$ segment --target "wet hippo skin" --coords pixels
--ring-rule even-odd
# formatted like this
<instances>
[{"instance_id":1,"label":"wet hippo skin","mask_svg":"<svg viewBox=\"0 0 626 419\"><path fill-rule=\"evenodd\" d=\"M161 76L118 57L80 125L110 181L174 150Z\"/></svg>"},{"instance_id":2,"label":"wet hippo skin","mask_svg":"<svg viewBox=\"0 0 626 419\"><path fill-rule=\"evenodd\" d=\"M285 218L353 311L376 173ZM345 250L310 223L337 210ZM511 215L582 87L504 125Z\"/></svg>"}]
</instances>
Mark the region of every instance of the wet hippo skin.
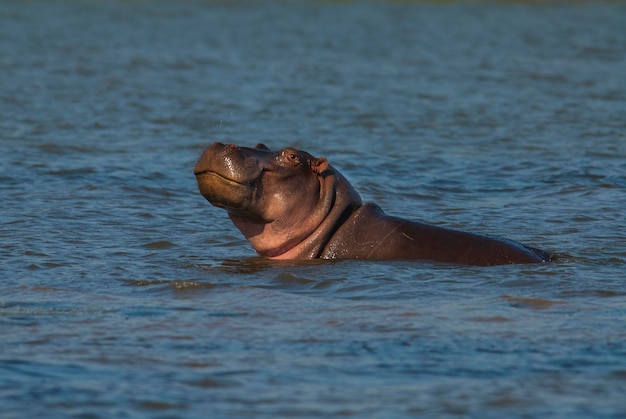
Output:
<instances>
[{"instance_id":1,"label":"wet hippo skin","mask_svg":"<svg viewBox=\"0 0 626 419\"><path fill-rule=\"evenodd\" d=\"M323 158L316 158L306 152L290 148L274 152L261 143L253 148L214 143L203 152L194 169L200 193L213 205L226 209L233 223L244 235L259 255L274 259L347 259L431 261L475 265L493 265L544 262L549 256L540 250L528 247L513 241L465 232L388 216L375 204L363 204L359 195L348 181Z\"/></svg>"}]
</instances>

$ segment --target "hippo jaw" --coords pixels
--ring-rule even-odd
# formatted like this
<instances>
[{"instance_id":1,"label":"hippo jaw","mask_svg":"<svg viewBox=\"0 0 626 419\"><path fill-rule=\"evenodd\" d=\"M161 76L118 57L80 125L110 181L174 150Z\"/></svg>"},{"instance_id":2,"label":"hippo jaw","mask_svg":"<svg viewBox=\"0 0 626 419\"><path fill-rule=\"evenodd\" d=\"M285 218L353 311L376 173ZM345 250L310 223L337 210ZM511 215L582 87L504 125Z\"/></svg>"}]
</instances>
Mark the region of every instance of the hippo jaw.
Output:
<instances>
[{"instance_id":1,"label":"hippo jaw","mask_svg":"<svg viewBox=\"0 0 626 419\"><path fill-rule=\"evenodd\" d=\"M261 159L253 157L245 149L232 145L226 145L219 143L214 143L205 150L194 168L194 172L200 193L213 205L234 212L248 214L253 218L258 218L253 213L253 202L256 189L265 167ZM263 153L265 146L257 145L258 153Z\"/></svg>"},{"instance_id":2,"label":"hippo jaw","mask_svg":"<svg viewBox=\"0 0 626 419\"><path fill-rule=\"evenodd\" d=\"M249 212L250 204L255 188L253 183L240 183L225 177L215 172L201 172L196 175L199 191L212 205L225 209L230 212Z\"/></svg>"}]
</instances>

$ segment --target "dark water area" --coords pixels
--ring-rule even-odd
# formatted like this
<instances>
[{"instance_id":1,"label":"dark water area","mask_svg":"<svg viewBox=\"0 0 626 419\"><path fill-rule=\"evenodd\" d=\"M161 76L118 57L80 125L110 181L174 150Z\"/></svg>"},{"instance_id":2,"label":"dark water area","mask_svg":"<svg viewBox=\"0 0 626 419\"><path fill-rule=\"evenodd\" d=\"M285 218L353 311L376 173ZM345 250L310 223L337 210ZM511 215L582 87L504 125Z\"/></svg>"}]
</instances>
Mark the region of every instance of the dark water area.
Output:
<instances>
[{"instance_id":1,"label":"dark water area","mask_svg":"<svg viewBox=\"0 0 626 419\"><path fill-rule=\"evenodd\" d=\"M0 11L0 417L402 417L425 416L502 417L622 417L626 415L626 276L626 6L620 2L530 3L105 1L4 1ZM557 254L556 263L483 268L408 262L272 262L258 258L221 209L210 206L199 194L191 169L204 147L214 141L252 146L260 141L275 149L291 145L328 158L359 190L364 200L377 202L388 214L465 230L508 237Z\"/></svg>"}]
</instances>

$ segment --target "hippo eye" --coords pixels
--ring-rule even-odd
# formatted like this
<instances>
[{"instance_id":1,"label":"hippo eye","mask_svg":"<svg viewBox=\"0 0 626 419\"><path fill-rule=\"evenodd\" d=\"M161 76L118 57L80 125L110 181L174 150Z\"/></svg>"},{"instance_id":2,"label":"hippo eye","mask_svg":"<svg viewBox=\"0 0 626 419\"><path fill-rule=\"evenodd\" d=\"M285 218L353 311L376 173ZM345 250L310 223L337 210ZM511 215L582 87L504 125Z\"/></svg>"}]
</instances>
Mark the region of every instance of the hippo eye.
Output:
<instances>
[{"instance_id":1,"label":"hippo eye","mask_svg":"<svg viewBox=\"0 0 626 419\"><path fill-rule=\"evenodd\" d=\"M287 163L294 164L299 164L300 162L300 156L299 154L296 150L292 149L285 149L281 154L282 159Z\"/></svg>"}]
</instances>

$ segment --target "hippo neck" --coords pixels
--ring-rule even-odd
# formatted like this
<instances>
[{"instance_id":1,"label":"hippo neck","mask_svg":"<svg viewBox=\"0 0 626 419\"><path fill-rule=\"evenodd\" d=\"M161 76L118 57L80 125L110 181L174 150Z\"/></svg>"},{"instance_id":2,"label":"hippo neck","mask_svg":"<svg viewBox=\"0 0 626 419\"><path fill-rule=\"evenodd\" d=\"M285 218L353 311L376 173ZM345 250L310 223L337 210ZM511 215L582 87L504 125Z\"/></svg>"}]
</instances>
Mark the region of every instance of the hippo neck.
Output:
<instances>
[{"instance_id":1,"label":"hippo neck","mask_svg":"<svg viewBox=\"0 0 626 419\"><path fill-rule=\"evenodd\" d=\"M304 240L292 247L277 255L268 256L273 259L314 259L320 257L327 244L337 230L361 204L361 199L356 191L340 173L331 168L325 172L321 179L321 206L325 208L326 215L320 223Z\"/></svg>"}]
</instances>

